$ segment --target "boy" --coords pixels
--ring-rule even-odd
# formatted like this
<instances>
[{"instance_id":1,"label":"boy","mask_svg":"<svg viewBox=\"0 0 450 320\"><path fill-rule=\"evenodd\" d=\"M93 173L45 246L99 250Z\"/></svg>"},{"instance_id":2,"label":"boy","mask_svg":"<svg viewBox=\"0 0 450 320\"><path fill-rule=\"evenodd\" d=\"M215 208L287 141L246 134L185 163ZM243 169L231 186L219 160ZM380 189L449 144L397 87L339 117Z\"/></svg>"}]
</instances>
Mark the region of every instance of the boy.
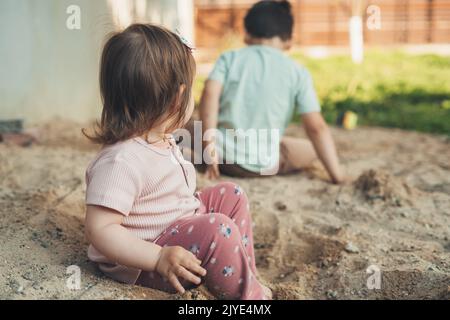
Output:
<instances>
[{"instance_id":1,"label":"boy","mask_svg":"<svg viewBox=\"0 0 450 320\"><path fill-rule=\"evenodd\" d=\"M243 177L255 177L272 174L288 174L308 167L319 157L334 183L342 183L345 179L331 134L320 112L321 110L311 77L308 71L283 54L292 46L292 36L294 21L289 1L260 1L251 8L245 19L246 36L245 41L248 47L224 53L217 62L206 83L200 106L200 113L205 141L203 147L212 151L205 152L210 156L206 172L208 178L218 178L221 173L232 176ZM302 115L302 122L310 141L282 136L296 111ZM267 132L279 132L268 139L261 136ZM245 146L236 144L236 139L245 142ZM234 130L234 135L229 134L230 129ZM214 143L216 147L211 148Z\"/></svg>"}]
</instances>

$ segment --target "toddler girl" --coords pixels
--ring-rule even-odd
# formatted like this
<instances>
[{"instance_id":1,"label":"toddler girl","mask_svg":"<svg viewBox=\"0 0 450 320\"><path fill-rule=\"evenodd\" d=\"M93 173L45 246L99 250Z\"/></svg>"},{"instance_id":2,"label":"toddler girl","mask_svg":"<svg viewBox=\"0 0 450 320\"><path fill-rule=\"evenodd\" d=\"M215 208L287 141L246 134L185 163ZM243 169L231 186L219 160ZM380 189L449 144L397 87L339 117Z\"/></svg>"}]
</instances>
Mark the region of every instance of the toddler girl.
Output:
<instances>
[{"instance_id":1,"label":"toddler girl","mask_svg":"<svg viewBox=\"0 0 450 320\"><path fill-rule=\"evenodd\" d=\"M100 77L100 84L103 103L102 117L94 135L88 138L104 146L87 169L86 214L86 232L90 245L88 255L106 275L120 282L135 284L171 292L180 292L202 283L218 298L233 299L264 299L271 298L270 290L260 284L255 277L256 273L252 228L248 200L240 187L231 183L225 183L196 193L196 175L192 164L184 160L171 134L175 130L183 127L192 115L194 104L191 92L195 70L195 62L190 48L181 37L163 28L151 25L136 24L112 36L106 44L102 55Z\"/></svg>"}]
</instances>

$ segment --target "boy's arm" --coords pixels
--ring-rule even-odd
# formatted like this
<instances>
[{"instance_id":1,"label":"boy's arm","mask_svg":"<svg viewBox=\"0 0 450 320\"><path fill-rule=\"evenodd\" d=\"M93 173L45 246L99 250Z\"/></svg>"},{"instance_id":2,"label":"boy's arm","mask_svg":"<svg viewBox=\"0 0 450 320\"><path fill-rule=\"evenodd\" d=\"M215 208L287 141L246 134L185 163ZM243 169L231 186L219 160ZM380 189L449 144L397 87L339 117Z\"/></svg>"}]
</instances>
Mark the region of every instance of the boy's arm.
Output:
<instances>
[{"instance_id":1,"label":"boy's arm","mask_svg":"<svg viewBox=\"0 0 450 320\"><path fill-rule=\"evenodd\" d=\"M203 130L203 134L208 133L208 137L205 137L207 141L203 141L203 150L215 150L215 142L214 129L217 129L220 98L222 91L222 85L219 81L213 80L207 80L203 92L200 104L200 119L202 122ZM212 179L216 179L220 176L219 167L219 161L217 152L212 152L209 156L206 174L207 178Z\"/></svg>"},{"instance_id":2,"label":"boy's arm","mask_svg":"<svg viewBox=\"0 0 450 320\"><path fill-rule=\"evenodd\" d=\"M334 141L328 126L319 111L302 115L302 121L307 134L312 143L319 158L325 167L331 178L334 183L339 184L345 182L345 175L340 165Z\"/></svg>"}]
</instances>

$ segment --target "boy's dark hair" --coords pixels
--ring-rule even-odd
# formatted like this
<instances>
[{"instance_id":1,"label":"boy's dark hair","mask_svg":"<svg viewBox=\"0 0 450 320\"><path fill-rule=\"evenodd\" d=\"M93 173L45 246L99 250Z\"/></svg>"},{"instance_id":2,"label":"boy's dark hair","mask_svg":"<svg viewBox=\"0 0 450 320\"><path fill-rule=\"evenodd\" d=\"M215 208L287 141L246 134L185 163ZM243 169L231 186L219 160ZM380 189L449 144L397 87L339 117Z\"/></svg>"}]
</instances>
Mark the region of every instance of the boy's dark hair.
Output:
<instances>
[{"instance_id":1,"label":"boy's dark hair","mask_svg":"<svg viewBox=\"0 0 450 320\"><path fill-rule=\"evenodd\" d=\"M190 50L180 39L176 34L158 26L143 24L133 24L123 31L113 34L105 44L101 58L100 75L100 87L103 106L101 121L97 123L94 136L85 135L94 142L105 145L109 145L145 134L160 121L174 117L176 121L172 126L178 126L184 119L186 110L189 105L195 70L195 61ZM182 95L178 94L182 85L186 87Z\"/></svg>"},{"instance_id":2,"label":"boy's dark hair","mask_svg":"<svg viewBox=\"0 0 450 320\"><path fill-rule=\"evenodd\" d=\"M255 38L262 38L269 39L278 36L284 41L290 40L292 37L294 22L294 18L291 11L291 4L287 1L280 1L264 0L255 4L248 12L244 21L246 30L249 35Z\"/></svg>"}]
</instances>

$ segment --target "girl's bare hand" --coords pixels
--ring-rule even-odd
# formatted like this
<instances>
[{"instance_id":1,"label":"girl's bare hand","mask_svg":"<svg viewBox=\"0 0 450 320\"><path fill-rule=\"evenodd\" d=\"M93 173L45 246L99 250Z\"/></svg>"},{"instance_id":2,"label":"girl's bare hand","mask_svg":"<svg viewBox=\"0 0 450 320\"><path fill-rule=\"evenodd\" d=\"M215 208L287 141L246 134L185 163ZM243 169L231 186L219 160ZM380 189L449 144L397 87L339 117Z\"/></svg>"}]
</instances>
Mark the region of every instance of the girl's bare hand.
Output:
<instances>
[{"instance_id":1,"label":"girl's bare hand","mask_svg":"<svg viewBox=\"0 0 450 320\"><path fill-rule=\"evenodd\" d=\"M168 279L171 284L179 293L183 294L185 291L179 280L179 276L184 279L197 285L201 284L201 279L199 276L206 276L206 270L201 267L201 261L197 259L193 253L179 246L169 246L161 248L160 256L156 265L156 271L162 276Z\"/></svg>"}]
</instances>

